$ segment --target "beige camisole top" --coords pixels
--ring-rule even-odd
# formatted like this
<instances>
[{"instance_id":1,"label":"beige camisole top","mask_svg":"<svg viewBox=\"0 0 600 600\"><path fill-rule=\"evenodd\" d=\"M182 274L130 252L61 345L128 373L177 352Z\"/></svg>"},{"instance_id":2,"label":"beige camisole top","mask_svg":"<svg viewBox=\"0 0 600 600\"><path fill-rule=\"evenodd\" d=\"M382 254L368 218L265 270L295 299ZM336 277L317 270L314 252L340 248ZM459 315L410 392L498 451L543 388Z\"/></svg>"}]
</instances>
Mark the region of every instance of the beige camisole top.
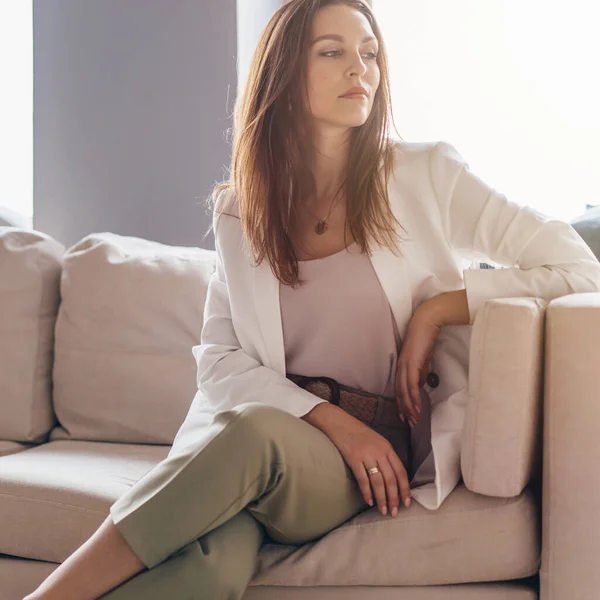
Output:
<instances>
[{"instance_id":1,"label":"beige camisole top","mask_svg":"<svg viewBox=\"0 0 600 600\"><path fill-rule=\"evenodd\" d=\"M330 256L299 262L299 275L308 282L296 288L280 284L280 301L287 372L312 376L324 375L335 379L343 384L372 393L393 397L397 358L400 348L400 337L388 301L378 280L369 256L354 242L346 248Z\"/></svg>"},{"instance_id":2,"label":"beige camisole top","mask_svg":"<svg viewBox=\"0 0 600 600\"><path fill-rule=\"evenodd\" d=\"M299 275L306 283L294 289L280 283L280 302L286 365L286 372L310 376L329 376L343 384L372 393L395 398L395 377L401 340L391 308L368 255L362 252L358 243L354 242L345 249L326 257L299 262ZM435 471L428 424L422 423L410 431L414 452L414 465L419 467L411 482L412 488L435 480Z\"/></svg>"}]
</instances>

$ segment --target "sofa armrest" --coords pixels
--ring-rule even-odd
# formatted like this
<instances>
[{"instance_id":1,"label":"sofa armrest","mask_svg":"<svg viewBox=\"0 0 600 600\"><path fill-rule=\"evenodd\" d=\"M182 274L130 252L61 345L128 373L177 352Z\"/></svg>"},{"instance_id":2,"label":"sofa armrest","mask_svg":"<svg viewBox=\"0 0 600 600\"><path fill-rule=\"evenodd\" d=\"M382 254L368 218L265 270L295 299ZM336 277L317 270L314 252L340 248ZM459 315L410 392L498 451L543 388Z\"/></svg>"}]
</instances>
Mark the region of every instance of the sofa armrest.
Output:
<instances>
[{"instance_id":1,"label":"sofa armrest","mask_svg":"<svg viewBox=\"0 0 600 600\"><path fill-rule=\"evenodd\" d=\"M545 378L543 440L542 562L540 572L541 600L569 598L580 600L596 600L600 589L600 509L600 293L579 293L555 299L548 305L546 315Z\"/></svg>"},{"instance_id":2,"label":"sofa armrest","mask_svg":"<svg viewBox=\"0 0 600 600\"><path fill-rule=\"evenodd\" d=\"M521 297L488 300L476 316L472 327L469 361L469 396L461 442L461 469L465 486L473 492L490 496L508 498L518 496L540 469L541 455L544 330L547 301L539 298Z\"/></svg>"}]
</instances>

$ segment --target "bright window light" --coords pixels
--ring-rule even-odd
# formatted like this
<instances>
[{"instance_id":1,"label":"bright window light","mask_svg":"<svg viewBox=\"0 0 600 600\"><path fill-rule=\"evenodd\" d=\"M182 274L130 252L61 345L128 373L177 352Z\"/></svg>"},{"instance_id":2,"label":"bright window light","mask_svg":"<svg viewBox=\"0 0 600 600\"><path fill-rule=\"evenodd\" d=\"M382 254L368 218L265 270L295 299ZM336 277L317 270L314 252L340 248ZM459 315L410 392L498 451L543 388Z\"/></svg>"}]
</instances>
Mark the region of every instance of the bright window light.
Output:
<instances>
[{"instance_id":1,"label":"bright window light","mask_svg":"<svg viewBox=\"0 0 600 600\"><path fill-rule=\"evenodd\" d=\"M0 97L0 172L2 180L0 202L0 211L3 207L31 220L33 213L33 80L32 3L24 0L5 0L0 3L0 75L2 83L2 93Z\"/></svg>"},{"instance_id":2,"label":"bright window light","mask_svg":"<svg viewBox=\"0 0 600 600\"><path fill-rule=\"evenodd\" d=\"M480 178L513 201L567 221L585 212L586 205L600 205L600 191L597 184L600 161L600 36L596 33L600 7L588 0L572 0L567 3L529 0L373 0L374 10L389 52L394 121L399 134L407 141L446 141L454 145Z\"/></svg>"}]
</instances>

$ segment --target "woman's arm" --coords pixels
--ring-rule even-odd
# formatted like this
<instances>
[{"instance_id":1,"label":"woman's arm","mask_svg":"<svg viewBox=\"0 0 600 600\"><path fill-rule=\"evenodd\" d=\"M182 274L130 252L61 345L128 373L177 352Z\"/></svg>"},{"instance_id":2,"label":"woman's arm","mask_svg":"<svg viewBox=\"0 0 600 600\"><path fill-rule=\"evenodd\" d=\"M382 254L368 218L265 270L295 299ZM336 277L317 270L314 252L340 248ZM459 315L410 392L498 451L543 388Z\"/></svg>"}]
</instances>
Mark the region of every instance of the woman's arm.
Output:
<instances>
[{"instance_id":1,"label":"woman's arm","mask_svg":"<svg viewBox=\"0 0 600 600\"><path fill-rule=\"evenodd\" d=\"M470 318L466 290L460 290L442 293L422 303L417 309L417 311L427 314L430 321L439 326L450 325L462 325L470 323Z\"/></svg>"},{"instance_id":2,"label":"woman's arm","mask_svg":"<svg viewBox=\"0 0 600 600\"><path fill-rule=\"evenodd\" d=\"M453 146L445 142L439 142L430 149L430 174L446 238L457 253L465 257L489 260L505 267L493 269L465 269L463 273L469 318L468 324L472 324L478 311L488 299L506 297L538 297L549 300L569 294L600 291L600 264L588 246L569 224L508 200L505 196L486 184L470 170L468 164ZM438 312L445 305L451 322L465 322L465 313L458 293L437 301Z\"/></svg>"}]
</instances>

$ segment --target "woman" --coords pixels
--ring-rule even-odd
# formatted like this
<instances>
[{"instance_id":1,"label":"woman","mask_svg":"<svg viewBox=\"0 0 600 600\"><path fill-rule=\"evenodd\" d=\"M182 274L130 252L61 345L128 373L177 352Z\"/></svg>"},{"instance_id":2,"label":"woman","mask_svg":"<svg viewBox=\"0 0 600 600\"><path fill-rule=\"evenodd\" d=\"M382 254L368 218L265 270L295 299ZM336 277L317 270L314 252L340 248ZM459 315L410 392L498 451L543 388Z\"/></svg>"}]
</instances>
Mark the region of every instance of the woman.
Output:
<instances>
[{"instance_id":1,"label":"woman","mask_svg":"<svg viewBox=\"0 0 600 600\"><path fill-rule=\"evenodd\" d=\"M276 11L258 44L246 87L237 104L231 183L216 187L213 218L218 264L209 284L200 344L192 349L198 365L198 392L168 456L111 506L111 514L94 535L73 554L27 599L241 598L255 568L257 552L264 538L293 545L316 539L372 505L393 517L413 499L435 511L460 480L460 436L466 400L470 326L487 298L535 295L549 300L565 294L600 290L600 264L571 226L512 203L472 174L463 158L450 144L394 141L388 136L389 85L384 42L369 7L358 0L293 0ZM394 399L412 440L401 437L402 429L371 426L292 381L291 374L328 376L347 386ZM462 269L462 260L488 259L507 268L492 270ZM410 440L417 448L411 465L403 451Z\"/></svg>"}]
</instances>

